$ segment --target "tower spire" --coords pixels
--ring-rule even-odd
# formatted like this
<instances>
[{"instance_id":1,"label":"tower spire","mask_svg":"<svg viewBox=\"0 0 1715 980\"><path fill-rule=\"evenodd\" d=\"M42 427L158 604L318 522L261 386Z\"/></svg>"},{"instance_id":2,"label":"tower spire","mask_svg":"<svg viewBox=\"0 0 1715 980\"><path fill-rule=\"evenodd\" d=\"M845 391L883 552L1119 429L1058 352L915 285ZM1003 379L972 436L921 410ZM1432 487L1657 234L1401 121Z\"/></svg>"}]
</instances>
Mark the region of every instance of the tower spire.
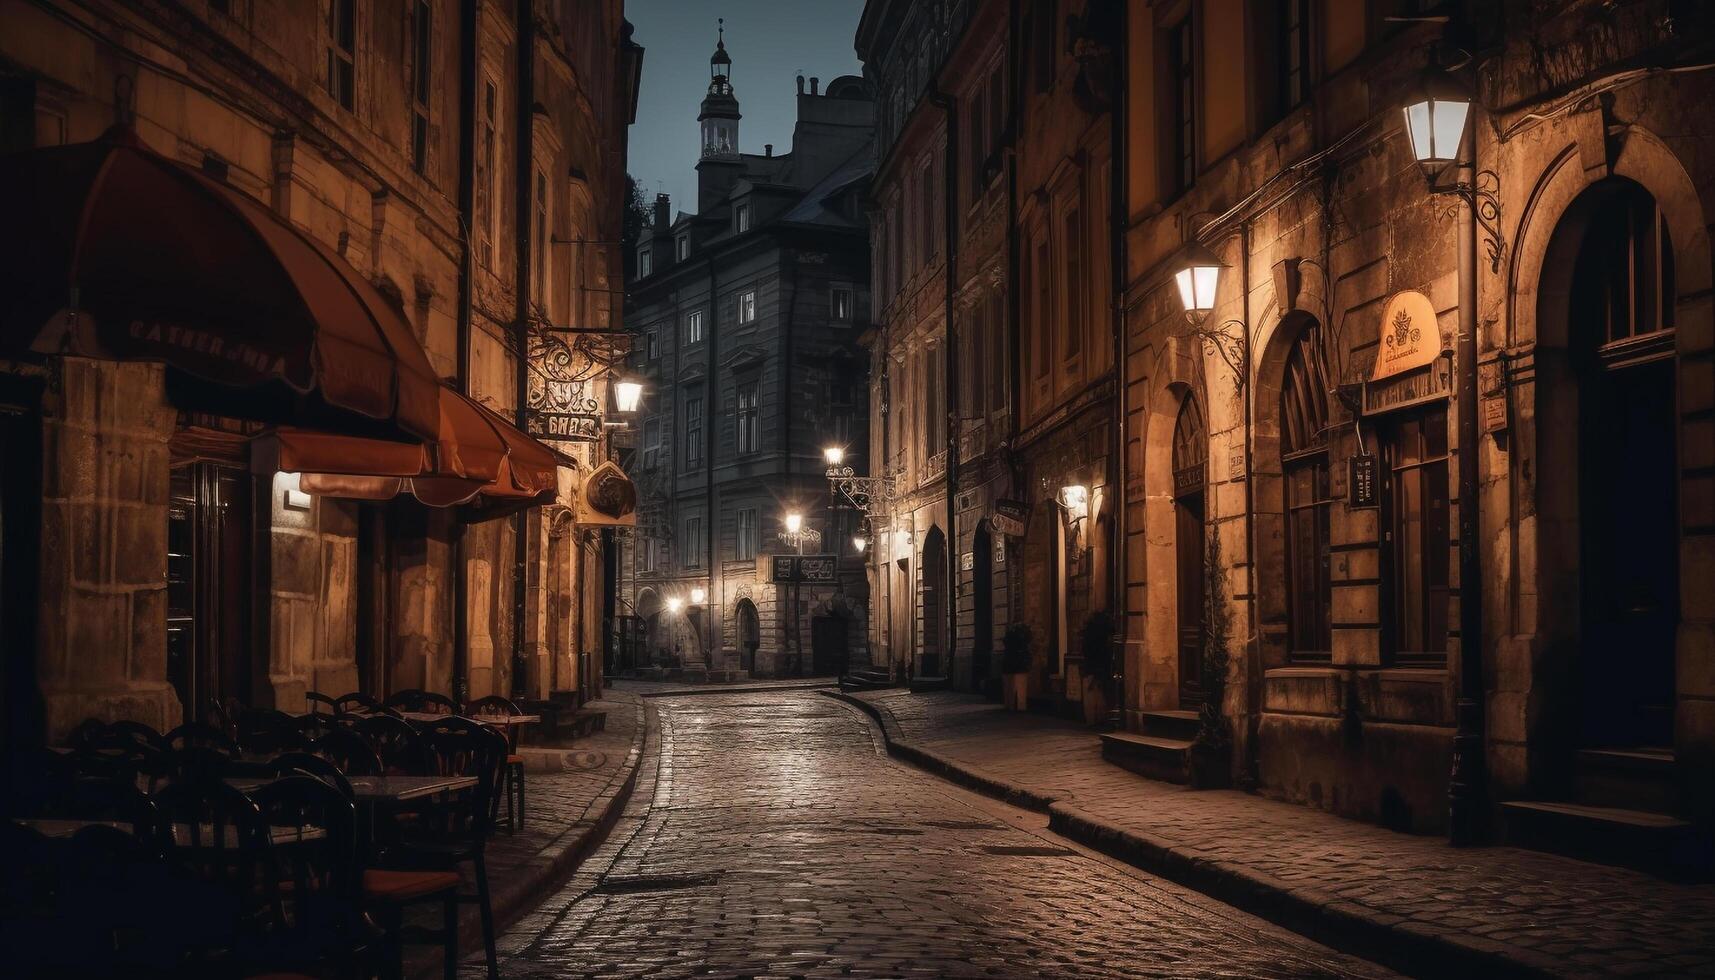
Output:
<instances>
[{"instance_id":1,"label":"tower spire","mask_svg":"<svg viewBox=\"0 0 1715 980\"><path fill-rule=\"evenodd\" d=\"M735 158L739 155L738 138L739 107L731 82L731 70L732 60L724 45L724 18L717 18L717 46L710 59L711 75L707 93L702 103L699 118L702 142L701 157L705 159L716 158Z\"/></svg>"}]
</instances>

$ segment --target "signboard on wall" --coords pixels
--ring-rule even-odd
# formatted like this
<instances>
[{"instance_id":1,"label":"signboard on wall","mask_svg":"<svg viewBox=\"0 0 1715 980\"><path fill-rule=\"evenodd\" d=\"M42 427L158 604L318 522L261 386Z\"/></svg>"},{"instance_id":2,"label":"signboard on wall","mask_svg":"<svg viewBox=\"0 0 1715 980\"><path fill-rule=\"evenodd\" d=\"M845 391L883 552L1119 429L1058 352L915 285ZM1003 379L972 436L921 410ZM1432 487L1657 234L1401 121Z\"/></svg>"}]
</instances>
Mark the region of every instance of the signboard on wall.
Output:
<instances>
[{"instance_id":1,"label":"signboard on wall","mask_svg":"<svg viewBox=\"0 0 1715 980\"><path fill-rule=\"evenodd\" d=\"M1379 328L1379 341L1374 369L1370 380L1376 381L1429 365L1439 356L1444 347L1434 307L1422 292L1404 291L1391 298L1384 309Z\"/></svg>"},{"instance_id":2,"label":"signboard on wall","mask_svg":"<svg viewBox=\"0 0 1715 980\"><path fill-rule=\"evenodd\" d=\"M1350 508L1379 508L1377 456L1369 453L1363 453L1349 458L1348 498Z\"/></svg>"},{"instance_id":3,"label":"signboard on wall","mask_svg":"<svg viewBox=\"0 0 1715 980\"><path fill-rule=\"evenodd\" d=\"M991 526L1002 535L1014 537L1021 537L1025 535L1031 505L1025 502L1002 499L995 502L990 518Z\"/></svg>"},{"instance_id":4,"label":"signboard on wall","mask_svg":"<svg viewBox=\"0 0 1715 980\"><path fill-rule=\"evenodd\" d=\"M1447 398L1453 393L1451 357L1438 357L1426 368L1416 369L1381 382L1369 381L1363 385L1362 402L1363 414L1367 416L1379 414Z\"/></svg>"},{"instance_id":5,"label":"signboard on wall","mask_svg":"<svg viewBox=\"0 0 1715 980\"><path fill-rule=\"evenodd\" d=\"M579 442L598 442L602 429L602 416L594 414L532 410L527 413L527 429L531 435L544 440Z\"/></svg>"},{"instance_id":6,"label":"signboard on wall","mask_svg":"<svg viewBox=\"0 0 1715 980\"><path fill-rule=\"evenodd\" d=\"M837 581L837 555L776 555L771 557L771 581L775 583L786 583L799 582L815 584L831 584Z\"/></svg>"}]
</instances>

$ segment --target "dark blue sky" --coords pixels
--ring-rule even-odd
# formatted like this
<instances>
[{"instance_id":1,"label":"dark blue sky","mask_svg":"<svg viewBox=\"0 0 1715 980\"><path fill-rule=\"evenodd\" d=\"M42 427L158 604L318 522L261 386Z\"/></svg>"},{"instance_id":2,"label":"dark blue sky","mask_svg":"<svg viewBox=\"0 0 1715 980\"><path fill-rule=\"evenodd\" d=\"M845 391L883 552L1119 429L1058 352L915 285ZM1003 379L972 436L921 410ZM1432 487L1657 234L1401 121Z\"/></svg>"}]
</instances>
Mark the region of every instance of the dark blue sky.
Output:
<instances>
[{"instance_id":1,"label":"dark blue sky","mask_svg":"<svg viewBox=\"0 0 1715 980\"><path fill-rule=\"evenodd\" d=\"M645 48L637 121L629 133L629 171L641 181L647 201L663 191L672 195L674 210L694 210L695 166L699 150L698 110L709 79L709 59L716 45L716 18L725 17L727 50L733 59L732 82L741 107L740 142L742 151L761 154L765 143L774 143L776 154L788 151L795 114L795 74L819 77L824 85L837 76L862 72L852 46L863 0L627 0L625 15L635 26L635 40Z\"/></svg>"}]
</instances>

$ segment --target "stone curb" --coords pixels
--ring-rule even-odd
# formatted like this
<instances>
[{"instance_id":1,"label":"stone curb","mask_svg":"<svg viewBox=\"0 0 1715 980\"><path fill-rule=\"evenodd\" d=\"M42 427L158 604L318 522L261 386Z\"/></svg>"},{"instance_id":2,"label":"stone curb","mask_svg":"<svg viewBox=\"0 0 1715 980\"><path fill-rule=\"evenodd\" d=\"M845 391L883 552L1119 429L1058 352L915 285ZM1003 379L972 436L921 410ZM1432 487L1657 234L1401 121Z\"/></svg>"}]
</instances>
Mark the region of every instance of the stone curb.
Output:
<instances>
[{"instance_id":1,"label":"stone curb","mask_svg":"<svg viewBox=\"0 0 1715 980\"><path fill-rule=\"evenodd\" d=\"M1207 895L1321 943L1412 975L1457 975L1538 977L1563 975L1570 964L1430 923L1414 922L1341 899L1311 886L1295 886L1238 864L1213 860L1163 839L1114 826L1081 809L906 740L889 709L841 692L821 691L822 695L853 705L877 721L889 753L945 779L1016 806L1048 814L1050 831L1121 861Z\"/></svg>"},{"instance_id":2,"label":"stone curb","mask_svg":"<svg viewBox=\"0 0 1715 980\"><path fill-rule=\"evenodd\" d=\"M625 779L611 785L592 801L593 816L572 824L557 840L564 845L543 853L506 880L490 879L490 895L497 942L511 923L539 902L574 871L615 826L634 790L647 737L649 714L641 697L634 702L636 718L632 743L624 762ZM479 910L473 906L461 912L459 944L460 962L480 961L483 949ZM422 947L417 955L407 954L406 975L424 979L441 974L441 950ZM634 697L633 692L616 692Z\"/></svg>"},{"instance_id":3,"label":"stone curb","mask_svg":"<svg viewBox=\"0 0 1715 980\"><path fill-rule=\"evenodd\" d=\"M747 693L764 693L778 691L822 690L836 686L837 681L822 681L768 686L764 685L738 685L732 686L710 685L654 691L621 691L644 698L652 698Z\"/></svg>"}]
</instances>

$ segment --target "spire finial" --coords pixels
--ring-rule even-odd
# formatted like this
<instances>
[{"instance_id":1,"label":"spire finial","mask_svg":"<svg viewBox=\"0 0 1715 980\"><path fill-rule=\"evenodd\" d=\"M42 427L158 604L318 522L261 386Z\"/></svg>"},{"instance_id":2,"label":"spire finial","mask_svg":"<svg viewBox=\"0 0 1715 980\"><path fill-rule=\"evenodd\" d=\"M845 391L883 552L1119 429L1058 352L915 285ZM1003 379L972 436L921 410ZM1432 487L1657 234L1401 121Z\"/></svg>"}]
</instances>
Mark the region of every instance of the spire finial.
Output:
<instances>
[{"instance_id":1,"label":"spire finial","mask_svg":"<svg viewBox=\"0 0 1715 980\"><path fill-rule=\"evenodd\" d=\"M720 18L717 18L717 32L718 30L717 44L724 47L724 17Z\"/></svg>"}]
</instances>

